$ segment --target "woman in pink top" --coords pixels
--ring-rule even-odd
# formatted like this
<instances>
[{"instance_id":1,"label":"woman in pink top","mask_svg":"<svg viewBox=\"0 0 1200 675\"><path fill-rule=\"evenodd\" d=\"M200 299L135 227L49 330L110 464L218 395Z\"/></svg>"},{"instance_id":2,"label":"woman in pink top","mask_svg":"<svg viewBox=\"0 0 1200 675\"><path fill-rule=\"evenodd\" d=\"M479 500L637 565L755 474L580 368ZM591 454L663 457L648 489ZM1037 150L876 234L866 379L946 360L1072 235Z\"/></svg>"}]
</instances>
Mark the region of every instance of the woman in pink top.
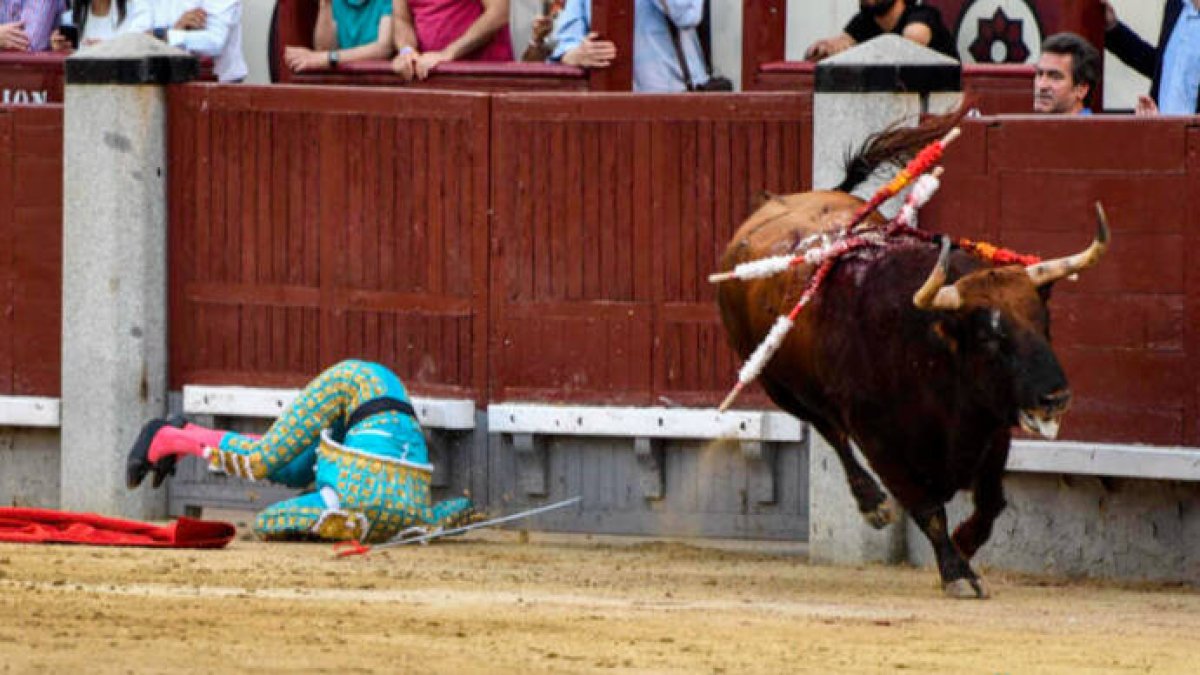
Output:
<instances>
[{"instance_id":1,"label":"woman in pink top","mask_svg":"<svg viewBox=\"0 0 1200 675\"><path fill-rule=\"evenodd\" d=\"M466 60L503 62L514 60L508 27L509 0L393 0L394 34L398 53L393 62L393 69L405 79L425 79L435 66L445 61Z\"/></svg>"}]
</instances>

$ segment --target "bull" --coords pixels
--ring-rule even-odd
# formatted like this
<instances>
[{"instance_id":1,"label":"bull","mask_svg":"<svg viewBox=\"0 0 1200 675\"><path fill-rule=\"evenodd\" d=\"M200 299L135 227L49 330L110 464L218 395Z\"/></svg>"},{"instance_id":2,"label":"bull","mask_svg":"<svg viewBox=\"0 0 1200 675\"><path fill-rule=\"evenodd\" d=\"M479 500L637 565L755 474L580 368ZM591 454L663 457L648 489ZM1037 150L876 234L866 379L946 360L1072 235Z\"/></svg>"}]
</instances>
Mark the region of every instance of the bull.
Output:
<instances>
[{"instance_id":1,"label":"bull","mask_svg":"<svg viewBox=\"0 0 1200 675\"><path fill-rule=\"evenodd\" d=\"M1048 297L1054 282L1094 265L1106 249L1109 232L1100 206L1097 237L1083 253L1030 265L995 266L949 245L910 237L891 237L884 246L861 248L840 258L760 376L761 386L778 407L812 425L837 453L859 510L870 524L880 529L898 519L898 508L856 458L850 443L856 444L889 493L908 512L933 547L945 594L960 598L986 598L989 591L968 562L991 535L994 522L1006 506L1002 482L1014 426L1052 439L1072 399L1067 379L1051 347ZM846 181L836 190L777 196L766 201L737 229L721 260L721 270L768 256L790 254L811 234L839 232L863 202L847 192L880 165L902 162L920 146L944 134L959 118L952 115L932 118L917 128L889 130L869 140L849 162ZM730 343L743 359L750 355L778 318L794 304L814 268L802 265L775 277L722 284L718 291L719 311ZM972 492L974 512L950 534L944 504L963 489ZM867 225L885 224L876 213Z\"/></svg>"}]
</instances>

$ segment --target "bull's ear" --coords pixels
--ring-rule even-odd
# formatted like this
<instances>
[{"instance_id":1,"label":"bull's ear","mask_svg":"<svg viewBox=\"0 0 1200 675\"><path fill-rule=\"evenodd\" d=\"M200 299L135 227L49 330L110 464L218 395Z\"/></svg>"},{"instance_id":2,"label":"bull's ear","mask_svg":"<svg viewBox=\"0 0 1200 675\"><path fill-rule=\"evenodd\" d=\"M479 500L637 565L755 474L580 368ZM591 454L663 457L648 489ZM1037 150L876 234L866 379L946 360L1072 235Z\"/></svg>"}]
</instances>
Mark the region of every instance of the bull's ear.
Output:
<instances>
[{"instance_id":1,"label":"bull's ear","mask_svg":"<svg viewBox=\"0 0 1200 675\"><path fill-rule=\"evenodd\" d=\"M942 345L952 353L957 353L958 349L958 340L955 336L952 328L946 319L939 319L932 322L930 326L930 333L937 342Z\"/></svg>"}]
</instances>

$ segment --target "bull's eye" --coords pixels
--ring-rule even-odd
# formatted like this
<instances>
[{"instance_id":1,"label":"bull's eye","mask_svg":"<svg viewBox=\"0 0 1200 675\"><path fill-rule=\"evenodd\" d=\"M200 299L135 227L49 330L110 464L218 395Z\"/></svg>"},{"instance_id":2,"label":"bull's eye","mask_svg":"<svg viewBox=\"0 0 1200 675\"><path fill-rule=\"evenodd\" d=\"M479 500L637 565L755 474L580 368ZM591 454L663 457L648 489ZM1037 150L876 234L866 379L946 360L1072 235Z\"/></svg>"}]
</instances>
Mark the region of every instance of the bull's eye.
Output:
<instances>
[{"instance_id":1,"label":"bull's eye","mask_svg":"<svg viewBox=\"0 0 1200 675\"><path fill-rule=\"evenodd\" d=\"M1006 333L1002 315L998 310L993 309L978 314L976 318L976 335L979 345L994 351L998 350L1001 343L1004 339Z\"/></svg>"}]
</instances>

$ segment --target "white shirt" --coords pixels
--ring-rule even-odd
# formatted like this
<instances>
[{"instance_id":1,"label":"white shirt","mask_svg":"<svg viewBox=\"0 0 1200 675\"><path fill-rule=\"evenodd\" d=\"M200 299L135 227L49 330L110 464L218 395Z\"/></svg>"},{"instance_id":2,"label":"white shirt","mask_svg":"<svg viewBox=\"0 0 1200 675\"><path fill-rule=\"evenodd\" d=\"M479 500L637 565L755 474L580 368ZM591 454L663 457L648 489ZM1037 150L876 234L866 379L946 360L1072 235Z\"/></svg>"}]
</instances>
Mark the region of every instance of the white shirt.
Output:
<instances>
[{"instance_id":1,"label":"white shirt","mask_svg":"<svg viewBox=\"0 0 1200 675\"><path fill-rule=\"evenodd\" d=\"M117 1L113 0L106 15L100 16L93 13L93 8L89 6L88 14L80 40L80 45L85 46L89 40L104 41L121 34L136 32L149 32L152 27L152 13L150 5L151 0L128 0L126 7L126 14L123 22L117 23L118 14Z\"/></svg>"},{"instance_id":2,"label":"white shirt","mask_svg":"<svg viewBox=\"0 0 1200 675\"><path fill-rule=\"evenodd\" d=\"M241 0L151 0L156 4L154 21L155 27L168 28L168 43L195 54L213 58L215 74L221 82L240 81L246 77L248 70L242 49ZM185 12L199 7L204 9L207 16L205 29L201 30L175 30L171 28Z\"/></svg>"}]
</instances>

